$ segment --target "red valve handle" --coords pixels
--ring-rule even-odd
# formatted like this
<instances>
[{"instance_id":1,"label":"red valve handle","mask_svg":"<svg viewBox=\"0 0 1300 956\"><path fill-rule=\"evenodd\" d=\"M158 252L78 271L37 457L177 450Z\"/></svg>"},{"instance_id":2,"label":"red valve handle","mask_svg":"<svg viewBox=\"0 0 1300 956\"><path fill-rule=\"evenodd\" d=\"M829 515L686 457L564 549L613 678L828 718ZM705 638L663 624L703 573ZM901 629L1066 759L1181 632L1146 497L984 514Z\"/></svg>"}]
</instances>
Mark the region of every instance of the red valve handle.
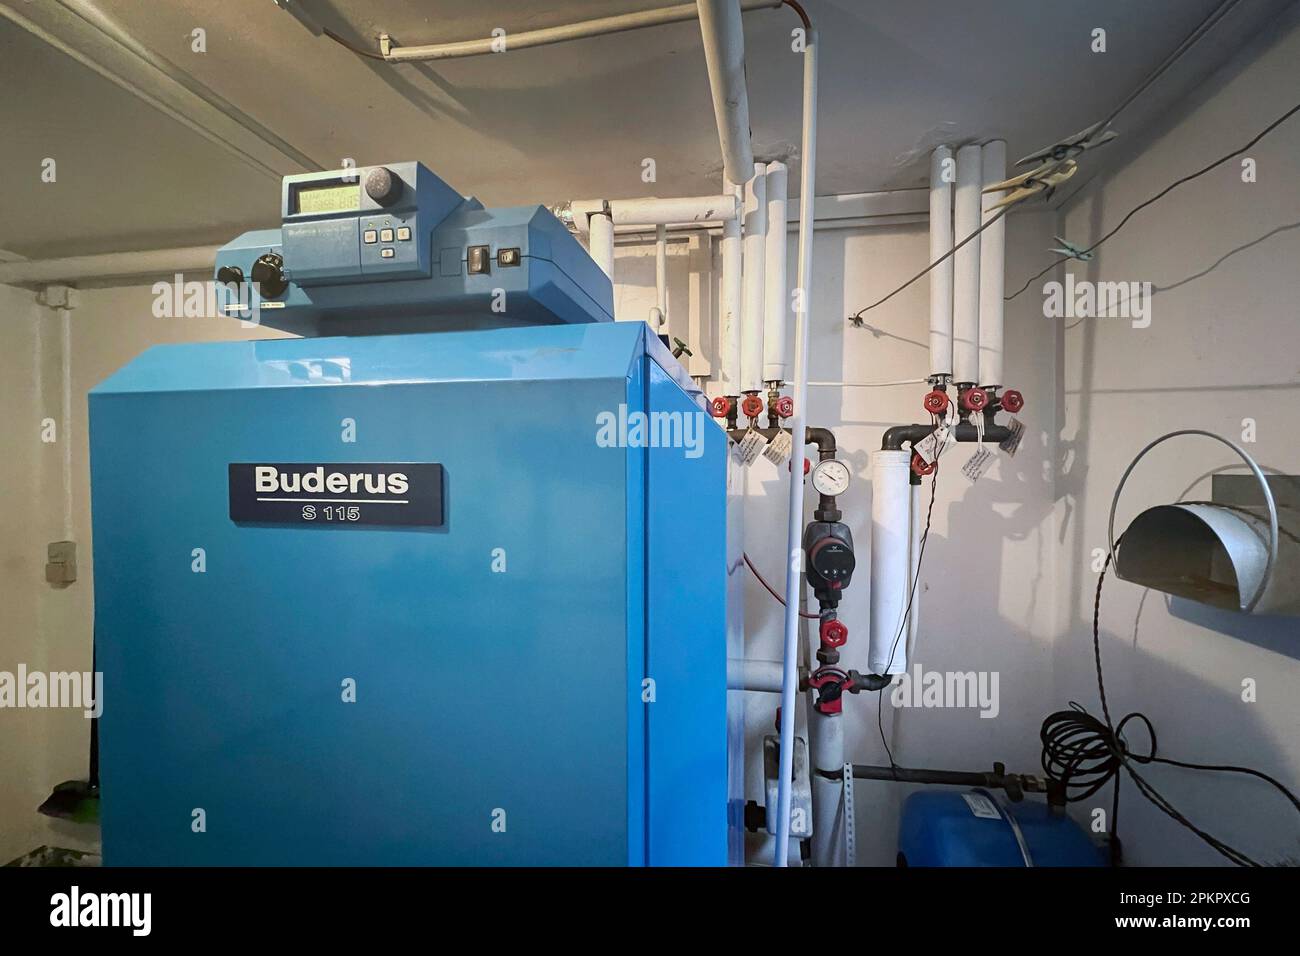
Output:
<instances>
[{"instance_id":1,"label":"red valve handle","mask_svg":"<svg viewBox=\"0 0 1300 956\"><path fill-rule=\"evenodd\" d=\"M762 414L764 406L762 399L758 396L752 394L745 397L741 404L741 409L744 414L751 419L756 418Z\"/></svg>"},{"instance_id":2,"label":"red valve handle","mask_svg":"<svg viewBox=\"0 0 1300 956\"><path fill-rule=\"evenodd\" d=\"M724 396L718 396L711 401L711 413L713 417L720 418L724 418L728 416L731 410L732 406L731 400Z\"/></svg>"},{"instance_id":3,"label":"red valve handle","mask_svg":"<svg viewBox=\"0 0 1300 956\"><path fill-rule=\"evenodd\" d=\"M1002 408L1011 413L1019 412L1024 406L1024 399L1022 394L1018 390L1012 389L1008 389L1002 395L1000 401Z\"/></svg>"},{"instance_id":4,"label":"red valve handle","mask_svg":"<svg viewBox=\"0 0 1300 956\"><path fill-rule=\"evenodd\" d=\"M938 415L944 414L948 409L950 402L948 395L944 391L936 390L929 391L924 398L923 402L925 410L931 414Z\"/></svg>"},{"instance_id":5,"label":"red valve handle","mask_svg":"<svg viewBox=\"0 0 1300 956\"><path fill-rule=\"evenodd\" d=\"M803 470L804 476L808 475L811 469L811 464L809 459L805 457L804 460L804 466ZM792 470L793 460L792 458L788 465L788 469Z\"/></svg>"},{"instance_id":6,"label":"red valve handle","mask_svg":"<svg viewBox=\"0 0 1300 956\"><path fill-rule=\"evenodd\" d=\"M773 409L780 418L788 418L792 416L794 412L794 405L792 397L788 396L782 396L773 403Z\"/></svg>"},{"instance_id":7,"label":"red valve handle","mask_svg":"<svg viewBox=\"0 0 1300 956\"><path fill-rule=\"evenodd\" d=\"M822 644L831 647L841 647L847 642L848 634L848 628L844 623L836 619L822 621L820 627L820 638Z\"/></svg>"},{"instance_id":8,"label":"red valve handle","mask_svg":"<svg viewBox=\"0 0 1300 956\"><path fill-rule=\"evenodd\" d=\"M911 468L914 473L920 476L925 476L931 474L935 469L935 462L927 463L919 454L914 452L911 462Z\"/></svg>"},{"instance_id":9,"label":"red valve handle","mask_svg":"<svg viewBox=\"0 0 1300 956\"><path fill-rule=\"evenodd\" d=\"M988 394L981 388L973 387L963 392L961 398L962 407L970 411L978 411L984 408L988 403Z\"/></svg>"}]
</instances>

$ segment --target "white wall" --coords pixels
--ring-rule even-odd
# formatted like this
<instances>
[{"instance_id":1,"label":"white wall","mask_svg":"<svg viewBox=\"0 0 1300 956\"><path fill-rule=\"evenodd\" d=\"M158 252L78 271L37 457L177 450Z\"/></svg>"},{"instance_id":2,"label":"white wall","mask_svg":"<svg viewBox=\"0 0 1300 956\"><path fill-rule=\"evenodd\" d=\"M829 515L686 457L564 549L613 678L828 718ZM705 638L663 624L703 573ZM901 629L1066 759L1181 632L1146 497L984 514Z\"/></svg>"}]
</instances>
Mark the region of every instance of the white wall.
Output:
<instances>
[{"instance_id":1,"label":"white wall","mask_svg":"<svg viewBox=\"0 0 1300 956\"><path fill-rule=\"evenodd\" d=\"M1057 701L1076 700L1100 715L1091 644L1094 549L1103 549L1111 494L1125 466L1145 443L1175 428L1200 427L1242 442L1245 419L1256 421L1257 441L1245 446L1267 470L1300 475L1300 331L1296 304L1300 299L1300 117L1295 117L1246 154L1257 162L1258 182L1247 184L1238 159L1183 187L1138 215L1086 265L1074 267L1077 279L1149 281L1156 285L1151 327L1139 330L1120 318L1064 322L1059 497L1061 562L1056 580L1062 617L1054 667ZM1108 577L1100 613L1106 685L1113 717L1138 709L1154 721L1162 754L1188 761L1251 765L1300 790L1300 629L1294 619L1250 619L1179 602ZM1115 225L1130 208L1187 174L1243 144L1295 103L1300 52L1300 11L1293 9L1264 42L1242 53L1154 135L1149 147L1084 193L1066 212L1065 236L1084 247ZM1140 771L1195 823L1264 862L1300 861L1300 841L1293 808L1263 782L1155 766ZM1117 534L1140 509L1185 497L1209 498L1209 472L1235 464L1232 452L1206 439L1179 438L1147 457L1126 488L1117 520ZM1151 806L1125 781L1120 818L1129 861L1135 864L1215 864L1225 860ZM1257 681L1257 703L1242 702L1243 680ZM1041 281L1023 296L1041 304ZM1109 808L1109 788L1094 802ZM1009 278L1030 272L1028 263ZM1135 748L1147 745L1138 731Z\"/></svg>"}]
</instances>

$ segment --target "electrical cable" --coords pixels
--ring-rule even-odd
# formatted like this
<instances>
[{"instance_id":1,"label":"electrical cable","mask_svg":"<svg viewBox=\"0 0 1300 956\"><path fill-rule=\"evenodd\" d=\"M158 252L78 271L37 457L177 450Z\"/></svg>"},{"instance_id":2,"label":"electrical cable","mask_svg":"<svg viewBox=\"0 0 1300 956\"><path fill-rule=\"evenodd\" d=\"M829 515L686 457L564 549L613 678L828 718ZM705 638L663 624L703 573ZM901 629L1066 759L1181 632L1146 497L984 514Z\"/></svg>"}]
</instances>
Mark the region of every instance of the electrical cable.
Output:
<instances>
[{"instance_id":1,"label":"electrical cable","mask_svg":"<svg viewBox=\"0 0 1300 956\"><path fill-rule=\"evenodd\" d=\"M1010 301L1023 293L1037 280L1061 264L1086 257L1121 230L1136 213L1158 201L1178 187L1208 173L1220 165L1240 155L1250 149L1300 110L1300 104L1296 104L1244 145L1223 156L1201 169L1177 180L1150 198L1130 210L1117 225L1089 247L1079 252L1077 256L1062 256L1028 279L1020 289L1010 295L1004 297L1004 301Z\"/></svg>"},{"instance_id":2,"label":"electrical cable","mask_svg":"<svg viewBox=\"0 0 1300 956\"><path fill-rule=\"evenodd\" d=\"M1043 747L1041 761L1046 776L1061 783L1067 800L1074 803L1092 796L1113 778L1115 785L1109 831L1113 863L1118 855L1119 768L1123 766L1141 794L1161 811L1194 834L1221 855L1240 866L1261 866L1253 858L1195 825L1138 772L1134 764L1159 763L1193 770L1244 774L1266 781L1283 794L1300 813L1300 799L1278 780L1256 769L1241 766L1201 764L1158 756L1156 732L1150 720L1141 712L1131 712L1114 725L1110 714L1101 660L1099 620L1101 596L1105 577L1114 557L1114 550L1108 554L1098 578L1093 611L1093 645L1098 687L1104 722L1089 714L1082 706L1072 701L1069 710L1055 712L1045 719L1039 733ZM1130 720L1142 723L1151 742L1146 754L1133 751L1123 733Z\"/></svg>"},{"instance_id":3,"label":"electrical cable","mask_svg":"<svg viewBox=\"0 0 1300 956\"><path fill-rule=\"evenodd\" d=\"M744 562L759 582L783 607L786 606L786 601L766 580L760 573L752 562L747 554L743 554ZM816 620L820 620L820 615L799 610L799 617Z\"/></svg>"},{"instance_id":4,"label":"electrical cable","mask_svg":"<svg viewBox=\"0 0 1300 956\"><path fill-rule=\"evenodd\" d=\"M351 52L357 55L370 59L387 62L383 56L355 46L351 44L339 35L327 28L322 28L323 34L327 37Z\"/></svg>"}]
</instances>

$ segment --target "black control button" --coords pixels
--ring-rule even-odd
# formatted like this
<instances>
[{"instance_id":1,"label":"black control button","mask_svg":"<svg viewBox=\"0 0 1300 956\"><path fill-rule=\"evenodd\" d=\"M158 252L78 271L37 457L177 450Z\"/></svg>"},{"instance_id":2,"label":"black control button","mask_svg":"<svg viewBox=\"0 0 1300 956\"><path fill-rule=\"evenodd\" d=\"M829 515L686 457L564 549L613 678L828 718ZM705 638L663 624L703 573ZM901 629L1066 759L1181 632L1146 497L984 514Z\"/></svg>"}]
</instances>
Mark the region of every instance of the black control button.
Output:
<instances>
[{"instance_id":1,"label":"black control button","mask_svg":"<svg viewBox=\"0 0 1300 956\"><path fill-rule=\"evenodd\" d=\"M472 275L483 274L489 274L491 258L490 247L486 245L472 246L467 249L467 272Z\"/></svg>"},{"instance_id":2,"label":"black control button","mask_svg":"<svg viewBox=\"0 0 1300 956\"><path fill-rule=\"evenodd\" d=\"M217 281L223 284L236 286L240 284L244 281L244 273L240 267L227 265L221 267L217 270L216 277Z\"/></svg>"},{"instance_id":3,"label":"black control button","mask_svg":"<svg viewBox=\"0 0 1300 956\"><path fill-rule=\"evenodd\" d=\"M388 170L383 167L375 167L368 172L365 182L365 190L367 195L381 206L388 206L394 203L402 194L402 182Z\"/></svg>"},{"instance_id":4,"label":"black control button","mask_svg":"<svg viewBox=\"0 0 1300 956\"><path fill-rule=\"evenodd\" d=\"M284 275L282 257L276 253L270 253L260 256L254 263L250 272L251 280L258 286L260 297L265 298L276 298L282 295L288 287L288 282Z\"/></svg>"}]
</instances>

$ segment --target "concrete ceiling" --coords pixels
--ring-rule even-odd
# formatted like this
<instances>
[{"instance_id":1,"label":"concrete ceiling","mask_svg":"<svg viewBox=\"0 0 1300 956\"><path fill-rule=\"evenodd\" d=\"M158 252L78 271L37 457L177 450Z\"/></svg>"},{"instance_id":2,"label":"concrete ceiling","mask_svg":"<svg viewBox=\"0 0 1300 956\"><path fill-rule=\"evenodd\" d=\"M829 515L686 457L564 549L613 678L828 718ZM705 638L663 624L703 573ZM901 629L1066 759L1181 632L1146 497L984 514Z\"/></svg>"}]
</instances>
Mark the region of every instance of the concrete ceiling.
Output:
<instances>
[{"instance_id":1,"label":"concrete ceiling","mask_svg":"<svg viewBox=\"0 0 1300 956\"><path fill-rule=\"evenodd\" d=\"M0 156L7 178L0 192L0 248L31 257L224 241L242 229L276 223L279 191L275 175L302 170L294 155L323 168L416 158L457 188L492 205L582 198L713 193L718 189L720 158L698 29L693 22L541 48L431 64L392 65L368 60L308 31L269 0L95 1L132 38L292 146L289 154L270 147L271 162L247 162L8 19L0 19ZM922 186L932 145L1003 136L1013 158L1076 131L1108 114L1220 0L1096 0L1075 4L1043 0L896 0L805 0L823 38L819 195ZM301 0L316 18L357 45L370 49L381 31L408 45L488 36L495 26L515 31L657 6L655 0L550 0L544 3L457 0ZM797 18L785 8L745 16L753 136L758 155L789 155L798 141L801 65L789 42ZM1117 126L1131 137L1147 118L1182 96L1285 5L1283 0L1244 2ZM0 6L42 23L58 38L57 22L41 21L35 7L59 7L59 0L0 0ZM1108 30L1106 54L1090 52L1090 34L1097 26ZM57 182L40 182L41 161L57 159ZM657 183L641 181L642 159L656 160ZM206 53L191 49L194 29L206 30Z\"/></svg>"}]
</instances>

